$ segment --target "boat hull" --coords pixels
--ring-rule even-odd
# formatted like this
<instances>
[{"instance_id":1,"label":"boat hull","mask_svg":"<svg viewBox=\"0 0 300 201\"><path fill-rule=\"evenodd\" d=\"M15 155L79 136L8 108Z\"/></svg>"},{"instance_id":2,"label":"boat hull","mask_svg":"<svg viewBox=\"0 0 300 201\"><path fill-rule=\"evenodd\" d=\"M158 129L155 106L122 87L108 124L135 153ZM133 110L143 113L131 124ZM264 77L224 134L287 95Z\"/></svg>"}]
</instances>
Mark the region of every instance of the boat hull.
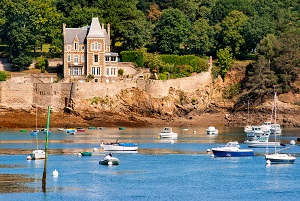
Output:
<instances>
[{"instance_id":1,"label":"boat hull","mask_svg":"<svg viewBox=\"0 0 300 201\"><path fill-rule=\"evenodd\" d=\"M206 134L209 135L218 135L218 131L206 131Z\"/></svg>"},{"instance_id":2,"label":"boat hull","mask_svg":"<svg viewBox=\"0 0 300 201\"><path fill-rule=\"evenodd\" d=\"M137 151L138 149L138 148L137 144L131 143L120 143L116 144L104 144L102 145L105 152L106 151Z\"/></svg>"},{"instance_id":3,"label":"boat hull","mask_svg":"<svg viewBox=\"0 0 300 201\"><path fill-rule=\"evenodd\" d=\"M45 159L45 152L42 150L35 150L30 154L31 160L34 160Z\"/></svg>"},{"instance_id":4,"label":"boat hull","mask_svg":"<svg viewBox=\"0 0 300 201\"><path fill-rule=\"evenodd\" d=\"M92 156L92 152L81 152L81 155L84 156Z\"/></svg>"},{"instance_id":5,"label":"boat hull","mask_svg":"<svg viewBox=\"0 0 300 201\"><path fill-rule=\"evenodd\" d=\"M248 147L251 148L274 148L276 144L279 148L280 144L279 142L274 143L276 142L261 142L249 141L245 141L245 145L246 143Z\"/></svg>"},{"instance_id":6,"label":"boat hull","mask_svg":"<svg viewBox=\"0 0 300 201\"><path fill-rule=\"evenodd\" d=\"M160 138L177 138L178 136L178 134L176 133L161 133L159 134Z\"/></svg>"},{"instance_id":7,"label":"boat hull","mask_svg":"<svg viewBox=\"0 0 300 201\"><path fill-rule=\"evenodd\" d=\"M269 160L271 164L293 164L295 161L296 159L297 158L289 154L270 154L265 156L266 161L268 161Z\"/></svg>"},{"instance_id":8,"label":"boat hull","mask_svg":"<svg viewBox=\"0 0 300 201\"><path fill-rule=\"evenodd\" d=\"M100 160L99 163L101 165L119 165L119 160L116 158L112 158L114 159L108 159Z\"/></svg>"},{"instance_id":9,"label":"boat hull","mask_svg":"<svg viewBox=\"0 0 300 201\"><path fill-rule=\"evenodd\" d=\"M214 156L223 157L239 157L250 156L254 156L254 154L253 150L236 151L224 151L220 150L212 149Z\"/></svg>"}]
</instances>

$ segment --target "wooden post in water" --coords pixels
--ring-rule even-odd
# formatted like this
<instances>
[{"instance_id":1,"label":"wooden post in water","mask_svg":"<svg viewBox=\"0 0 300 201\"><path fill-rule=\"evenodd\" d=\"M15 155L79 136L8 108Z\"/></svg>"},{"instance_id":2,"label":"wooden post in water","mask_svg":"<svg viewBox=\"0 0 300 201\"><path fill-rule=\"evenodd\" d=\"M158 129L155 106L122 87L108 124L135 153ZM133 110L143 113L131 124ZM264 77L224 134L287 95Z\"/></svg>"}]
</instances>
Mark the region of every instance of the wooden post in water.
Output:
<instances>
[{"instance_id":1,"label":"wooden post in water","mask_svg":"<svg viewBox=\"0 0 300 201\"><path fill-rule=\"evenodd\" d=\"M50 118L50 106L48 106L48 112L47 121L46 130L47 128L46 135L45 151L45 155L44 168L42 182L42 189L45 194L46 192L46 185L47 171L47 167L48 151L48 136L49 132Z\"/></svg>"}]
</instances>

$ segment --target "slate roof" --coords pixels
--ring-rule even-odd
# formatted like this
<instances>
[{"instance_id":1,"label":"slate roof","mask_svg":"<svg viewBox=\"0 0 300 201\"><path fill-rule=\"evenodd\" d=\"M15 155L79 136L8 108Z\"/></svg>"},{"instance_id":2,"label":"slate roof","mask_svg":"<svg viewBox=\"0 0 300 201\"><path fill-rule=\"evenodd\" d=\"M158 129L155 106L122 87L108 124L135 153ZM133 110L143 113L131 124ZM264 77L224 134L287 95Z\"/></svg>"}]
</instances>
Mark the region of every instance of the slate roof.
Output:
<instances>
[{"instance_id":1,"label":"slate roof","mask_svg":"<svg viewBox=\"0 0 300 201\"><path fill-rule=\"evenodd\" d=\"M100 24L99 21L98 17L93 17L92 20L91 26L87 26L80 28L66 28L65 31L66 34L64 38L64 44L72 44L73 42L73 40L76 36L77 35L80 44L85 44L86 42L86 37L97 38L105 38L105 43L110 46L110 42L106 29L102 29Z\"/></svg>"},{"instance_id":2,"label":"slate roof","mask_svg":"<svg viewBox=\"0 0 300 201\"><path fill-rule=\"evenodd\" d=\"M72 44L75 37L77 35L80 44L84 44L86 40L86 38L88 31L89 28L87 27L84 27L80 28L66 28L65 31L64 44Z\"/></svg>"}]
</instances>

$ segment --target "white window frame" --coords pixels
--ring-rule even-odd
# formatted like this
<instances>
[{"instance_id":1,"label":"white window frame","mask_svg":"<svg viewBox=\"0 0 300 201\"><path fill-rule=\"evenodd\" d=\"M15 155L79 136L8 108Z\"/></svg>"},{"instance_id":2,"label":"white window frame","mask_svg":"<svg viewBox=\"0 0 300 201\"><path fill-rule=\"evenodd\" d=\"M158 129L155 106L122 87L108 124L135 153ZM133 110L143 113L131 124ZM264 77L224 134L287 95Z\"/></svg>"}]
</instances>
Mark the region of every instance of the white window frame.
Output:
<instances>
[{"instance_id":1,"label":"white window frame","mask_svg":"<svg viewBox=\"0 0 300 201\"><path fill-rule=\"evenodd\" d=\"M98 43L97 45L97 49L100 50L101 50L101 43Z\"/></svg>"},{"instance_id":2,"label":"white window frame","mask_svg":"<svg viewBox=\"0 0 300 201\"><path fill-rule=\"evenodd\" d=\"M109 56L106 56L105 59L105 61L109 61L110 60Z\"/></svg>"},{"instance_id":3,"label":"white window frame","mask_svg":"<svg viewBox=\"0 0 300 201\"><path fill-rule=\"evenodd\" d=\"M78 74L78 68L73 68L73 75L77 76Z\"/></svg>"},{"instance_id":4,"label":"white window frame","mask_svg":"<svg viewBox=\"0 0 300 201\"><path fill-rule=\"evenodd\" d=\"M110 75L112 76L116 76L116 69L117 68L113 67L111 68L110 69Z\"/></svg>"},{"instance_id":5,"label":"white window frame","mask_svg":"<svg viewBox=\"0 0 300 201\"><path fill-rule=\"evenodd\" d=\"M85 51L85 46L83 44L81 47L82 52L84 49Z\"/></svg>"},{"instance_id":6,"label":"white window frame","mask_svg":"<svg viewBox=\"0 0 300 201\"><path fill-rule=\"evenodd\" d=\"M67 58L68 62L71 62L71 55L67 55Z\"/></svg>"},{"instance_id":7,"label":"white window frame","mask_svg":"<svg viewBox=\"0 0 300 201\"><path fill-rule=\"evenodd\" d=\"M68 45L67 48L68 51L72 50L71 49L71 45Z\"/></svg>"},{"instance_id":8,"label":"white window frame","mask_svg":"<svg viewBox=\"0 0 300 201\"><path fill-rule=\"evenodd\" d=\"M94 75L95 75L96 71L96 68L94 67L92 67L92 71L91 74Z\"/></svg>"},{"instance_id":9,"label":"white window frame","mask_svg":"<svg viewBox=\"0 0 300 201\"><path fill-rule=\"evenodd\" d=\"M85 57L86 56L82 55L81 60L82 63L86 62L85 61Z\"/></svg>"},{"instance_id":10,"label":"white window frame","mask_svg":"<svg viewBox=\"0 0 300 201\"><path fill-rule=\"evenodd\" d=\"M94 50L95 47L93 46L95 46L93 42L91 45L91 50Z\"/></svg>"},{"instance_id":11,"label":"white window frame","mask_svg":"<svg viewBox=\"0 0 300 201\"><path fill-rule=\"evenodd\" d=\"M79 61L79 56L78 55L74 55L74 59L73 57L74 61L74 65L78 65Z\"/></svg>"},{"instance_id":12,"label":"white window frame","mask_svg":"<svg viewBox=\"0 0 300 201\"><path fill-rule=\"evenodd\" d=\"M101 75L101 67L97 67L96 69L96 73L97 75Z\"/></svg>"}]
</instances>

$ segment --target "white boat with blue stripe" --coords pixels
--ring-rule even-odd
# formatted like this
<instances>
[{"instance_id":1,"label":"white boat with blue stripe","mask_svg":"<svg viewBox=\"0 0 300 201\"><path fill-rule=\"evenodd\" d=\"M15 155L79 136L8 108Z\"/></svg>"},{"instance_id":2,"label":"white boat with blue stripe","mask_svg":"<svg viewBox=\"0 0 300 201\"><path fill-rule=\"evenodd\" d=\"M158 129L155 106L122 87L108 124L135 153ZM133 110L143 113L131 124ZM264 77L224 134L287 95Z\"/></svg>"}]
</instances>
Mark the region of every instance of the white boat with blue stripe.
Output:
<instances>
[{"instance_id":1,"label":"white boat with blue stripe","mask_svg":"<svg viewBox=\"0 0 300 201\"><path fill-rule=\"evenodd\" d=\"M250 156L254 156L254 153L252 149L240 149L240 147L237 141L232 141L234 142L228 142L226 145L226 146L214 148L212 148L212 153L213 151L214 156L223 157L235 157Z\"/></svg>"}]
</instances>

